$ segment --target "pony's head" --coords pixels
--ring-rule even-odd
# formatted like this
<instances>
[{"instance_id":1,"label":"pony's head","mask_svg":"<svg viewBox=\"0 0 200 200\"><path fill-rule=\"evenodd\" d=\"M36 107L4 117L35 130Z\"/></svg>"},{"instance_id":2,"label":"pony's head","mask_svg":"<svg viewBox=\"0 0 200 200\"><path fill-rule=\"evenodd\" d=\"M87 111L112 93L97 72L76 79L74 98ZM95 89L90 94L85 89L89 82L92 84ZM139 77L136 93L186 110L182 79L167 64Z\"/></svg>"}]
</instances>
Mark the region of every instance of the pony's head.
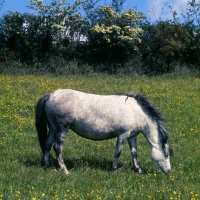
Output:
<instances>
[{"instance_id":1,"label":"pony's head","mask_svg":"<svg viewBox=\"0 0 200 200\"><path fill-rule=\"evenodd\" d=\"M149 116L154 123L151 123L148 125L153 127L151 133L147 134L146 137L148 139L152 146L152 151L151 153L152 159L158 171L161 171L167 174L171 171L170 158L172 156L173 150L169 142L169 136L167 131L165 127L164 120L161 114L156 108L145 96L140 94L136 94L134 97L141 106L141 107L145 113Z\"/></svg>"},{"instance_id":2,"label":"pony's head","mask_svg":"<svg viewBox=\"0 0 200 200\"><path fill-rule=\"evenodd\" d=\"M156 149L153 145L151 154L152 158L152 159L158 171L161 171L167 174L171 171L170 158L172 156L173 152L173 150L170 143L169 142L169 136L167 131L164 125L164 123L162 119L160 118L161 119L157 120L158 129L159 135L158 133L158 138L160 139L157 147Z\"/></svg>"},{"instance_id":3,"label":"pony's head","mask_svg":"<svg viewBox=\"0 0 200 200\"><path fill-rule=\"evenodd\" d=\"M170 157L172 154L172 149L170 144L168 143L167 142L164 146L164 148L158 149L154 147L152 147L151 156L155 166L159 172L165 172L163 173L168 174L171 170Z\"/></svg>"}]
</instances>

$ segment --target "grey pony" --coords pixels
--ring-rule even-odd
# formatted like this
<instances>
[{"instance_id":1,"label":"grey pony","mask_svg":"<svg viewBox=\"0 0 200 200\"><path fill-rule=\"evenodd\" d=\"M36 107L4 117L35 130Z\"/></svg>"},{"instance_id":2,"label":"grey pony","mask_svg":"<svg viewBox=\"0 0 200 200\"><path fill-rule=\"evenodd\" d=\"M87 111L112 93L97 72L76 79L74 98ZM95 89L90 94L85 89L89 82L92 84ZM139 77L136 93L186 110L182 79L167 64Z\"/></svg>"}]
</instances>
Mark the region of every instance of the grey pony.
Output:
<instances>
[{"instance_id":1,"label":"grey pony","mask_svg":"<svg viewBox=\"0 0 200 200\"><path fill-rule=\"evenodd\" d=\"M46 168L50 168L50 151L53 146L60 168L64 170L65 174L69 174L63 159L62 152L63 145L68 129L72 130L79 135L90 140L102 140L111 139L117 137L116 147L112 164L112 169L115 170L117 169L118 160L123 148L125 142L127 139L129 145L132 157L134 170L139 173L144 173L138 162L137 157L137 142L136 138L139 133L143 134L151 146L151 156L157 170L165 173L169 173L171 169L170 160L173 151L169 141L169 135L165 127L161 114L149 100L146 96L136 93L131 94L109 95L99 95L86 93L69 89L61 89L49 94L44 95L38 102L36 106L35 124L42 153L42 166Z\"/></svg>"}]
</instances>

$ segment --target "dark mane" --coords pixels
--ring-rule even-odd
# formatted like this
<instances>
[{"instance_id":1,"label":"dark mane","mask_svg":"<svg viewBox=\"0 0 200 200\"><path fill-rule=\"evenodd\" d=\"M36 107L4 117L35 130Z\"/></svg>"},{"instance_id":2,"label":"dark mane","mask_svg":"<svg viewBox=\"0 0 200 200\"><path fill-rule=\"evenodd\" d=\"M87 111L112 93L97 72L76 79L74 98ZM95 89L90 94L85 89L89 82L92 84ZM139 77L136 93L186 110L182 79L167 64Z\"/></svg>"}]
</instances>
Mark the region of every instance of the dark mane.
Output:
<instances>
[{"instance_id":1,"label":"dark mane","mask_svg":"<svg viewBox=\"0 0 200 200\"><path fill-rule=\"evenodd\" d=\"M141 94L135 93L131 94L122 94L128 97L127 98L131 97L135 99L141 107L145 113L157 122L158 127L161 138L161 140L163 148L164 149L166 144L170 145L169 146L169 151L170 155L172 154L172 150L171 146L169 142L169 135L166 129L164 122L164 120L160 112L150 101L146 96Z\"/></svg>"}]
</instances>

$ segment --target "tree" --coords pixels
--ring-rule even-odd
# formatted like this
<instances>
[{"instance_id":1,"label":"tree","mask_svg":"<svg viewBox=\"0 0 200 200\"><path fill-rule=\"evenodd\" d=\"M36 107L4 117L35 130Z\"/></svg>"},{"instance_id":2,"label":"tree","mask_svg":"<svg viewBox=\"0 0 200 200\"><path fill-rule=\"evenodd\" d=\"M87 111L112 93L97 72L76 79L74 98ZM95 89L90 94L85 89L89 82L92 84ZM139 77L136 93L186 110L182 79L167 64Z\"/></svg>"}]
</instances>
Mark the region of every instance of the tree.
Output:
<instances>
[{"instance_id":1,"label":"tree","mask_svg":"<svg viewBox=\"0 0 200 200\"><path fill-rule=\"evenodd\" d=\"M91 56L94 60L98 62L109 63L123 63L132 57L134 52L138 50L137 46L140 41L141 43L140 36L143 31L139 26L140 22L144 19L144 15L134 10L130 9L127 11L123 11L119 14L109 6L97 7L94 15L94 13L86 18L88 22L87 32L86 32L88 40L89 45L91 50ZM93 7L94 10L94 4Z\"/></svg>"},{"instance_id":2,"label":"tree","mask_svg":"<svg viewBox=\"0 0 200 200\"><path fill-rule=\"evenodd\" d=\"M5 1L6 0L1 0L0 3L0 11L2 7Z\"/></svg>"},{"instance_id":3,"label":"tree","mask_svg":"<svg viewBox=\"0 0 200 200\"><path fill-rule=\"evenodd\" d=\"M41 21L37 31L40 33L40 39L42 50L42 57L49 57L50 53L54 51L54 47L58 48L58 46L65 44L67 43L62 41L68 41L73 38L72 37L73 33L71 33L72 29L75 32L78 26L76 25L81 22L81 17L77 12L77 10L82 0L78 0L72 5L68 3L68 5L64 0L62 1L54 0L48 5L44 5L42 1L43 0L30 0L30 5L28 6L29 8L37 11L38 16L39 16ZM57 48L56 51L58 50Z\"/></svg>"},{"instance_id":4,"label":"tree","mask_svg":"<svg viewBox=\"0 0 200 200\"><path fill-rule=\"evenodd\" d=\"M185 19L184 27L188 32L190 35L190 37L188 41L187 46L184 53L185 62L188 64L192 64L193 65L198 69L200 69L200 27L200 1L198 2L194 1L196 0L192 0L188 2L188 7L185 15L184 13L183 16Z\"/></svg>"},{"instance_id":5,"label":"tree","mask_svg":"<svg viewBox=\"0 0 200 200\"><path fill-rule=\"evenodd\" d=\"M15 52L13 55L15 56L10 59L12 59L21 60L20 56L21 52L24 48L23 45L24 41L23 28L24 20L23 15L22 15L18 12L10 12L9 14L5 15L2 21L2 38L4 41L4 46L9 49L10 52ZM10 54L11 56L11 53Z\"/></svg>"},{"instance_id":6,"label":"tree","mask_svg":"<svg viewBox=\"0 0 200 200\"><path fill-rule=\"evenodd\" d=\"M112 4L111 5L113 6L111 6L114 11L119 14L122 12L124 3L127 1L125 0L112 0Z\"/></svg>"},{"instance_id":7,"label":"tree","mask_svg":"<svg viewBox=\"0 0 200 200\"><path fill-rule=\"evenodd\" d=\"M36 15L32 14L22 14L18 12L9 12L9 14L5 15L2 21L1 26L0 38L1 42L1 54L5 57L5 50L3 52L2 50L7 48L10 55L12 51L13 58L23 62L25 61L40 60L44 60L48 59L52 56L56 56L60 54L66 54L69 42L75 40L75 37L78 41L78 34L74 33L79 33L79 29L81 25L81 18L80 14L76 12L80 1L75 2L73 5L68 4L67 8L64 0L63 2L55 0L49 5L43 5L42 0L31 0L31 5L28 7L37 11Z\"/></svg>"},{"instance_id":8,"label":"tree","mask_svg":"<svg viewBox=\"0 0 200 200\"><path fill-rule=\"evenodd\" d=\"M174 69L171 69L171 64L176 61L181 62L183 62L183 59L182 54L190 37L188 33L181 24L172 24L169 22L163 22L161 21L154 25L146 24L148 25L144 28L144 32L142 40L141 47L142 60L146 69L147 70L153 72L169 72Z\"/></svg>"}]
</instances>

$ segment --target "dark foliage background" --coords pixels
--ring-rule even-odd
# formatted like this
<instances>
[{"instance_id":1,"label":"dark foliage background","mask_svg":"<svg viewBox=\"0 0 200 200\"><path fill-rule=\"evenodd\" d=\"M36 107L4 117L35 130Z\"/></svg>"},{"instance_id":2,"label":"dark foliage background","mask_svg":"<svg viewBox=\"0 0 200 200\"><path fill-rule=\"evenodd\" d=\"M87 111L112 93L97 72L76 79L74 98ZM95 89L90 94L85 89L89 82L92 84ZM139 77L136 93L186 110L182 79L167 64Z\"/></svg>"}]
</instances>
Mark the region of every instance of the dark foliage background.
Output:
<instances>
[{"instance_id":1,"label":"dark foliage background","mask_svg":"<svg viewBox=\"0 0 200 200\"><path fill-rule=\"evenodd\" d=\"M200 3L193 0L188 1L188 8L186 12L182 14L184 19L181 23L175 12L171 10L172 16L172 20L159 20L152 23L151 20L146 18L144 14L134 10L124 10L123 7L124 0L113 0L110 6L97 6L98 1L88 0L82 2L78 0L72 5L55 0L50 5L43 5L41 1L31 0L29 6L30 10L35 10L35 14L12 12L0 17L0 62L1 70L14 66L17 68L22 67L40 71L41 70L54 72L59 69L61 71L66 69L66 65L73 63L73 69L68 69L69 72L74 70L74 68L82 70L102 71L116 72L122 69L128 73L132 71L139 73L155 74L160 73L169 73L174 71L177 65L185 68L200 71ZM85 13L80 15L80 7Z\"/></svg>"}]
</instances>

